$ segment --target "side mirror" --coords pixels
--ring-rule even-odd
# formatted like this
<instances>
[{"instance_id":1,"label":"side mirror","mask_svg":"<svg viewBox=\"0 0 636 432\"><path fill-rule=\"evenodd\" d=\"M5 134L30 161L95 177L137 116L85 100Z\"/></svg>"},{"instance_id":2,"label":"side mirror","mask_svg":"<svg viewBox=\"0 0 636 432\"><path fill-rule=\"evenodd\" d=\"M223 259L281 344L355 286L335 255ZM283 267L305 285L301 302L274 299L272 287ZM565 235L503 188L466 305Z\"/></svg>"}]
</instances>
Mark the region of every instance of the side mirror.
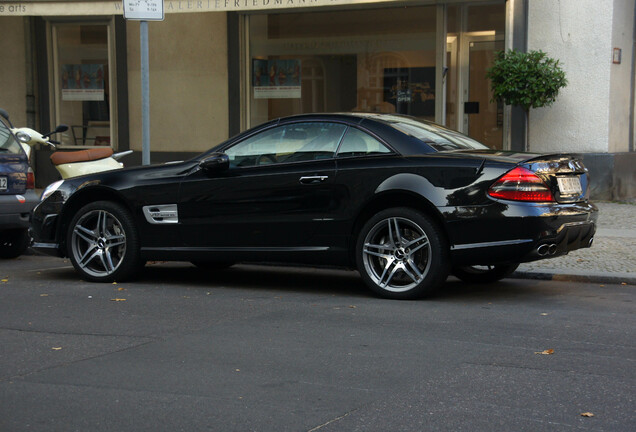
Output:
<instances>
[{"instance_id":1,"label":"side mirror","mask_svg":"<svg viewBox=\"0 0 636 432\"><path fill-rule=\"evenodd\" d=\"M212 153L211 155L203 159L199 164L200 167L207 172L218 172L229 169L230 164L229 155L222 153Z\"/></svg>"},{"instance_id":2,"label":"side mirror","mask_svg":"<svg viewBox=\"0 0 636 432\"><path fill-rule=\"evenodd\" d=\"M69 128L68 126L64 124L61 124L57 126L56 129L46 134L42 135L43 138L47 138L54 134L67 131Z\"/></svg>"},{"instance_id":3,"label":"side mirror","mask_svg":"<svg viewBox=\"0 0 636 432\"><path fill-rule=\"evenodd\" d=\"M10 118L9 120L9 115L7 111L1 108L0 109L0 116L4 118L9 124L12 129L13 127L13 125L11 123Z\"/></svg>"}]
</instances>

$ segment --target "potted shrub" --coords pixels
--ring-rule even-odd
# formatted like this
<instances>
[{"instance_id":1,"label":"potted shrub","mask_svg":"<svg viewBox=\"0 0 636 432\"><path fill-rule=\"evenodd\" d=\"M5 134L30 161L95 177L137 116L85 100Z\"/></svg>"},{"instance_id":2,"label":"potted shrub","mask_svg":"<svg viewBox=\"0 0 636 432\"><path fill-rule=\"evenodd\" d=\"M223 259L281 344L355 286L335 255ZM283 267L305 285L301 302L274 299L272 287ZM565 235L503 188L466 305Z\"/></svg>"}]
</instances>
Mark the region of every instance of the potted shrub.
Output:
<instances>
[{"instance_id":1,"label":"potted shrub","mask_svg":"<svg viewBox=\"0 0 636 432\"><path fill-rule=\"evenodd\" d=\"M567 85L566 73L559 67L559 61L549 57L542 50L525 52L510 50L498 52L492 67L487 70L487 76L491 81L491 86L493 94L493 100L497 100L509 105L519 106L524 109L527 125L530 108L538 108L552 105L558 95L559 90ZM526 127L526 144L528 141L528 131Z\"/></svg>"}]
</instances>

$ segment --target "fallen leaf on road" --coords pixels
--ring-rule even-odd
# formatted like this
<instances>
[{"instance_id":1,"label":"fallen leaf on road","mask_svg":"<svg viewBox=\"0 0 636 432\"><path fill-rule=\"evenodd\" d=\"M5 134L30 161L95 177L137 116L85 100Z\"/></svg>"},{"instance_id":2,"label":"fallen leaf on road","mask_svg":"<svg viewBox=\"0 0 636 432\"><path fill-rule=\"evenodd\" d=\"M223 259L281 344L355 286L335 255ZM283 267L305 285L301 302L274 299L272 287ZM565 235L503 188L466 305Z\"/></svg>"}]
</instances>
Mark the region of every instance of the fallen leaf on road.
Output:
<instances>
[{"instance_id":1,"label":"fallen leaf on road","mask_svg":"<svg viewBox=\"0 0 636 432\"><path fill-rule=\"evenodd\" d=\"M594 417L594 414L590 412L585 412L580 414L582 415L580 416L587 417Z\"/></svg>"},{"instance_id":2,"label":"fallen leaf on road","mask_svg":"<svg viewBox=\"0 0 636 432\"><path fill-rule=\"evenodd\" d=\"M47 294L40 294L41 297L46 297L50 295Z\"/></svg>"},{"instance_id":3,"label":"fallen leaf on road","mask_svg":"<svg viewBox=\"0 0 636 432\"><path fill-rule=\"evenodd\" d=\"M62 349L62 347L53 347L50 349L55 350L57 351Z\"/></svg>"},{"instance_id":4,"label":"fallen leaf on road","mask_svg":"<svg viewBox=\"0 0 636 432\"><path fill-rule=\"evenodd\" d=\"M546 316L549 314L547 313L542 313L539 315Z\"/></svg>"},{"instance_id":5,"label":"fallen leaf on road","mask_svg":"<svg viewBox=\"0 0 636 432\"><path fill-rule=\"evenodd\" d=\"M120 302L121 301L126 301L126 299L120 298L113 298L115 299L110 299L110 301Z\"/></svg>"},{"instance_id":6,"label":"fallen leaf on road","mask_svg":"<svg viewBox=\"0 0 636 432\"><path fill-rule=\"evenodd\" d=\"M0 282L4 283L8 282L8 277L6 277L2 279L1 278Z\"/></svg>"},{"instance_id":7,"label":"fallen leaf on road","mask_svg":"<svg viewBox=\"0 0 636 432\"><path fill-rule=\"evenodd\" d=\"M349 308L354 309L357 307L354 305L350 305Z\"/></svg>"},{"instance_id":8,"label":"fallen leaf on road","mask_svg":"<svg viewBox=\"0 0 636 432\"><path fill-rule=\"evenodd\" d=\"M123 291L126 289L122 287L120 287L119 286L118 291Z\"/></svg>"},{"instance_id":9,"label":"fallen leaf on road","mask_svg":"<svg viewBox=\"0 0 636 432\"><path fill-rule=\"evenodd\" d=\"M554 354L554 349L547 349L541 352L535 352L535 354L547 355L551 355Z\"/></svg>"}]
</instances>

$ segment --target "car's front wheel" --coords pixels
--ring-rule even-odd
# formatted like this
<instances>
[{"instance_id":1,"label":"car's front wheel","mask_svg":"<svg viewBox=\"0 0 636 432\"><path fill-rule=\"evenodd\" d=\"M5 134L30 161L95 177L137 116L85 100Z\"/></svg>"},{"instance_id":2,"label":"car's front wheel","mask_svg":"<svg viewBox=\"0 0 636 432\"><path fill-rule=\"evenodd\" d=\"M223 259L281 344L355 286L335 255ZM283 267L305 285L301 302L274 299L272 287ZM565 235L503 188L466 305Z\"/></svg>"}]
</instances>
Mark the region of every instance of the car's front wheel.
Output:
<instances>
[{"instance_id":1,"label":"car's front wheel","mask_svg":"<svg viewBox=\"0 0 636 432\"><path fill-rule=\"evenodd\" d=\"M380 212L366 222L362 228L358 237L356 251L357 267L363 279L373 291L382 297L396 299L414 299L432 293L444 283L449 271L449 254L447 244L441 230L428 216L409 208L391 208Z\"/></svg>"},{"instance_id":2,"label":"car's front wheel","mask_svg":"<svg viewBox=\"0 0 636 432\"><path fill-rule=\"evenodd\" d=\"M7 259L15 258L24 253L28 246L30 241L28 233L26 229L13 229L0 232L0 258Z\"/></svg>"},{"instance_id":3,"label":"car's front wheel","mask_svg":"<svg viewBox=\"0 0 636 432\"><path fill-rule=\"evenodd\" d=\"M452 274L461 280L468 283L490 283L498 281L512 274L516 270L519 265L517 262L513 264L487 265L488 266L462 266L453 268Z\"/></svg>"},{"instance_id":4,"label":"car's front wheel","mask_svg":"<svg viewBox=\"0 0 636 432\"><path fill-rule=\"evenodd\" d=\"M122 281L130 278L135 274L142 264L139 254L139 240L133 219L128 210L121 205L108 201L97 201L81 208L71 220L67 236L67 244L71 261L76 270L86 279L95 282L105 282Z\"/></svg>"}]
</instances>

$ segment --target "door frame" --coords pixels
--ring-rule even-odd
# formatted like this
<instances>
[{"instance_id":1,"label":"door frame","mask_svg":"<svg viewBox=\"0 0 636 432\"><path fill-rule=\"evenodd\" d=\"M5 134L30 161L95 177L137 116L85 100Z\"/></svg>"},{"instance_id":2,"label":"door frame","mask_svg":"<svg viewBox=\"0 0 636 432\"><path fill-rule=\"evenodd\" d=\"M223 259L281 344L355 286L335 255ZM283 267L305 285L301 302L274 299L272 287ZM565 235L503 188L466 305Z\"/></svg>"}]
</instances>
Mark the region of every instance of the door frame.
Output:
<instances>
[{"instance_id":1,"label":"door frame","mask_svg":"<svg viewBox=\"0 0 636 432\"><path fill-rule=\"evenodd\" d=\"M464 111L464 102L469 102L470 62L470 44L474 42L498 42L505 43L504 35L488 31L483 32L461 32L459 36L459 62L458 73L457 110L458 114L457 119L457 130L468 135L468 118ZM503 147L506 148L507 144L504 132L502 140Z\"/></svg>"},{"instance_id":2,"label":"door frame","mask_svg":"<svg viewBox=\"0 0 636 432\"><path fill-rule=\"evenodd\" d=\"M111 17L107 19L100 18L90 19L50 19L46 21L47 47L47 54L50 71L48 75L49 109L49 124L55 125L60 124L61 105L60 72L58 38L58 28L63 26L82 25L99 25L106 26L107 36L108 74L108 84L110 91L110 98L108 104L110 122L109 123L110 145L114 150L121 149L119 145L118 122L119 94L117 84L117 77L118 73L116 56L115 17ZM68 145L61 144L60 148L82 149L87 145Z\"/></svg>"}]
</instances>

